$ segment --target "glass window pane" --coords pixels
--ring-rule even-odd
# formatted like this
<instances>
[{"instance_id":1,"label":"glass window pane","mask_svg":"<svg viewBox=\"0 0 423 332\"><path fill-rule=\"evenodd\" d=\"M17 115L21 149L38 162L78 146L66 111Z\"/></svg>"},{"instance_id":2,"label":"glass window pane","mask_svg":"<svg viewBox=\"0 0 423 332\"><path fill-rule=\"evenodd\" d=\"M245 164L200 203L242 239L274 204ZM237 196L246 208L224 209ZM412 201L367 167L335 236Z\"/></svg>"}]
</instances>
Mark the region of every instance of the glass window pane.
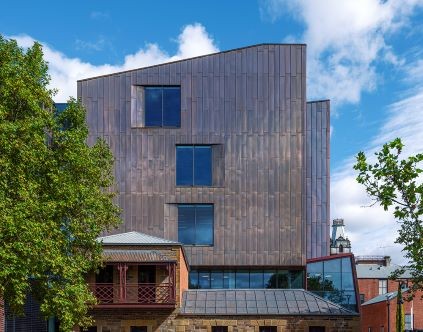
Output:
<instances>
[{"instance_id":1,"label":"glass window pane","mask_svg":"<svg viewBox=\"0 0 423 332\"><path fill-rule=\"evenodd\" d=\"M319 261L321 262L317 262L309 263L307 265L307 272L310 273L318 273L323 274L323 262Z\"/></svg>"},{"instance_id":2,"label":"glass window pane","mask_svg":"<svg viewBox=\"0 0 423 332\"><path fill-rule=\"evenodd\" d=\"M290 286L289 275L288 271L284 270L279 270L277 273L277 288L281 288L286 289L291 288Z\"/></svg>"},{"instance_id":3,"label":"glass window pane","mask_svg":"<svg viewBox=\"0 0 423 332\"><path fill-rule=\"evenodd\" d=\"M200 271L199 274L199 288L204 289L210 289L210 272L208 271Z\"/></svg>"},{"instance_id":4,"label":"glass window pane","mask_svg":"<svg viewBox=\"0 0 423 332\"><path fill-rule=\"evenodd\" d=\"M277 288L277 275L276 271L270 270L266 271L264 271L264 287L267 288Z\"/></svg>"},{"instance_id":5,"label":"glass window pane","mask_svg":"<svg viewBox=\"0 0 423 332\"><path fill-rule=\"evenodd\" d=\"M195 244L208 245L213 245L213 205L196 205L196 231Z\"/></svg>"},{"instance_id":6,"label":"glass window pane","mask_svg":"<svg viewBox=\"0 0 423 332\"><path fill-rule=\"evenodd\" d=\"M162 126L162 88L152 87L144 87L145 95L145 126Z\"/></svg>"},{"instance_id":7,"label":"glass window pane","mask_svg":"<svg viewBox=\"0 0 423 332\"><path fill-rule=\"evenodd\" d=\"M212 186L212 151L211 146L194 146L194 185L199 185Z\"/></svg>"},{"instance_id":8,"label":"glass window pane","mask_svg":"<svg viewBox=\"0 0 423 332\"><path fill-rule=\"evenodd\" d=\"M193 146L176 146L176 185L193 185Z\"/></svg>"},{"instance_id":9,"label":"glass window pane","mask_svg":"<svg viewBox=\"0 0 423 332\"><path fill-rule=\"evenodd\" d=\"M223 287L226 288L232 289L235 288L235 272L233 271L224 271L224 277L223 275L224 281Z\"/></svg>"},{"instance_id":10,"label":"glass window pane","mask_svg":"<svg viewBox=\"0 0 423 332\"><path fill-rule=\"evenodd\" d=\"M318 272L314 273L307 273L307 290L316 291L321 291L324 289L323 274L321 273L316 273Z\"/></svg>"},{"instance_id":11,"label":"glass window pane","mask_svg":"<svg viewBox=\"0 0 423 332\"><path fill-rule=\"evenodd\" d=\"M193 270L189 272L189 288L191 289L195 289L199 288L198 273L198 271L197 270Z\"/></svg>"},{"instance_id":12,"label":"glass window pane","mask_svg":"<svg viewBox=\"0 0 423 332\"><path fill-rule=\"evenodd\" d=\"M344 291L343 294L343 302L341 303L347 304L351 304L355 305L356 303L356 296L354 291ZM352 310L356 310L355 308Z\"/></svg>"},{"instance_id":13,"label":"glass window pane","mask_svg":"<svg viewBox=\"0 0 423 332\"><path fill-rule=\"evenodd\" d=\"M342 272L347 273L347 272L352 273L352 269L351 265L352 263L350 258L342 258Z\"/></svg>"},{"instance_id":14,"label":"glass window pane","mask_svg":"<svg viewBox=\"0 0 423 332\"><path fill-rule=\"evenodd\" d=\"M176 127L180 127L181 100L180 87L163 87L163 126Z\"/></svg>"},{"instance_id":15,"label":"glass window pane","mask_svg":"<svg viewBox=\"0 0 423 332\"><path fill-rule=\"evenodd\" d=\"M222 289L223 287L223 271L212 271L211 274L211 288L214 289Z\"/></svg>"},{"instance_id":16,"label":"glass window pane","mask_svg":"<svg viewBox=\"0 0 423 332\"><path fill-rule=\"evenodd\" d=\"M178 205L178 239L181 243L186 244L195 244L195 206L191 205Z\"/></svg>"},{"instance_id":17,"label":"glass window pane","mask_svg":"<svg viewBox=\"0 0 423 332\"><path fill-rule=\"evenodd\" d=\"M244 270L240 270L236 272L236 288L249 288L249 271Z\"/></svg>"},{"instance_id":18,"label":"glass window pane","mask_svg":"<svg viewBox=\"0 0 423 332\"><path fill-rule=\"evenodd\" d=\"M352 273L342 273L342 288L345 290L353 290L355 289L353 281L353 277Z\"/></svg>"},{"instance_id":19,"label":"glass window pane","mask_svg":"<svg viewBox=\"0 0 423 332\"><path fill-rule=\"evenodd\" d=\"M303 288L304 284L303 286L304 279L303 281L303 271L290 271L291 284L291 288L294 289L298 289Z\"/></svg>"},{"instance_id":20,"label":"glass window pane","mask_svg":"<svg viewBox=\"0 0 423 332\"><path fill-rule=\"evenodd\" d=\"M250 288L264 288L263 275L263 271L250 271Z\"/></svg>"},{"instance_id":21,"label":"glass window pane","mask_svg":"<svg viewBox=\"0 0 423 332\"><path fill-rule=\"evenodd\" d=\"M330 273L325 273L325 285L324 283L325 290L332 291L337 290L341 290L341 273L332 272Z\"/></svg>"},{"instance_id":22,"label":"glass window pane","mask_svg":"<svg viewBox=\"0 0 423 332\"><path fill-rule=\"evenodd\" d=\"M326 261L324 261L324 270L325 274L329 272L341 272L341 259L337 258L339 259L330 259Z\"/></svg>"}]
</instances>

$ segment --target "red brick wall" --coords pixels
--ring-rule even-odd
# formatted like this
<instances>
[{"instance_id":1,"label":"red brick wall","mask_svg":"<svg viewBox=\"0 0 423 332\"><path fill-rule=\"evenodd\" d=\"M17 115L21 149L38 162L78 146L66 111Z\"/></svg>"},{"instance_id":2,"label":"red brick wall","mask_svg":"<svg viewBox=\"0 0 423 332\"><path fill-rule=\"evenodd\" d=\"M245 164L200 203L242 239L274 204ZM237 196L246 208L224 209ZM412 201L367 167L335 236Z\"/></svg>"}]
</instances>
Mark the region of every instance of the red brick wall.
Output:
<instances>
[{"instance_id":1,"label":"red brick wall","mask_svg":"<svg viewBox=\"0 0 423 332\"><path fill-rule=\"evenodd\" d=\"M358 283L359 291L360 294L365 294L365 298L364 301L367 301L379 295L379 279L358 279ZM387 287L387 292L391 292L396 291L398 287L398 283L397 282L392 280L388 280Z\"/></svg>"},{"instance_id":2,"label":"red brick wall","mask_svg":"<svg viewBox=\"0 0 423 332\"><path fill-rule=\"evenodd\" d=\"M380 331L380 327L383 326L387 332L387 306L386 300L378 303L362 306L361 309L362 332L368 332L368 328L372 326L372 332L376 331ZM418 292L412 302L404 301L404 310L405 314L411 314L411 307L413 307L414 329L423 330L423 301L421 297L423 294L422 292ZM390 326L392 332L395 329L396 319L396 297L390 301L389 309L390 311Z\"/></svg>"}]
</instances>

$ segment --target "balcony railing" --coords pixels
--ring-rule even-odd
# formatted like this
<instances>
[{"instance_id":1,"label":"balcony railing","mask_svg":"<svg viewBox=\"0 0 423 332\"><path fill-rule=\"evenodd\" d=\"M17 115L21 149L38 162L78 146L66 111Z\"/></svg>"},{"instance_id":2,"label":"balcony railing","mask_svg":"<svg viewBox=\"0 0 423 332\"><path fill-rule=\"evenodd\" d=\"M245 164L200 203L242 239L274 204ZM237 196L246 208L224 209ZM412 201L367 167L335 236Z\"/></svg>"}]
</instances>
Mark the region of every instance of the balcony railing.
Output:
<instances>
[{"instance_id":1,"label":"balcony railing","mask_svg":"<svg viewBox=\"0 0 423 332\"><path fill-rule=\"evenodd\" d=\"M155 306L166 306L175 304L175 289L173 285L168 283L155 284L153 283L126 284L125 286L119 284L99 283L94 284L89 284L90 288L98 299L99 305L132 305Z\"/></svg>"}]
</instances>

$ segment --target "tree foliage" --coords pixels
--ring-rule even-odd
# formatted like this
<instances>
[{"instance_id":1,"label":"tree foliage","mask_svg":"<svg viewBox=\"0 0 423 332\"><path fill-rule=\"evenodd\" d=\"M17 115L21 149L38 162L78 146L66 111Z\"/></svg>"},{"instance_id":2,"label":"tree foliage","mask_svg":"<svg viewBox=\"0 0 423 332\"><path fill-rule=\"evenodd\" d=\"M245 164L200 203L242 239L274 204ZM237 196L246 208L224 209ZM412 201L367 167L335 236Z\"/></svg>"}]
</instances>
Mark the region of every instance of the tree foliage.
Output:
<instances>
[{"instance_id":1,"label":"tree foliage","mask_svg":"<svg viewBox=\"0 0 423 332\"><path fill-rule=\"evenodd\" d=\"M359 173L357 181L365 186L367 193L386 210L390 207L394 207L394 215L396 219L400 224L399 234L395 242L402 245L405 256L408 260L407 270L411 273L413 282L412 290L423 289L423 204L422 200L423 188L422 180L420 175L423 171L421 167L423 159L423 154L420 153L406 158L401 158L401 154L404 146L400 139L398 138L390 142L385 144L380 151L376 153L377 162L373 164L368 163L365 153L361 152L357 155L357 161L354 167ZM398 270L396 276L404 271Z\"/></svg>"},{"instance_id":2,"label":"tree foliage","mask_svg":"<svg viewBox=\"0 0 423 332\"><path fill-rule=\"evenodd\" d=\"M95 270L101 262L101 247L95 239L103 231L116 226L119 222L119 210L112 201L114 194L109 188L113 185L113 157L105 141L99 140L91 147L87 145L88 130L85 121L85 111L81 104L74 99L70 100L67 109L60 113L55 112L52 98L55 92L48 89L49 79L47 63L43 59L42 46L37 43L26 50L20 48L14 40L7 40L0 36L0 263L0 294L14 314L22 314L27 294L32 294L40 303L42 312L46 318L54 315L58 318L63 331L69 331L76 324L83 326L90 323L87 311L89 305L95 303L95 298L88 288L83 276L89 271Z\"/></svg>"}]
</instances>

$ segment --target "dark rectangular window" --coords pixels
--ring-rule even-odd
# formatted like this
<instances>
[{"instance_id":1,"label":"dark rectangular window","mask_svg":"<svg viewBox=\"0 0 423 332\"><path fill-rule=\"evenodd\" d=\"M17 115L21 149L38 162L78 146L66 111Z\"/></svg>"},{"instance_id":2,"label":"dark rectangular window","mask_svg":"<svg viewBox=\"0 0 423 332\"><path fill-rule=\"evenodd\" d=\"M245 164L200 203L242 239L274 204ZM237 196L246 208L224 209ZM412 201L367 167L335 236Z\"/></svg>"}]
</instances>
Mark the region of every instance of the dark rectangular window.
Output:
<instances>
[{"instance_id":1,"label":"dark rectangular window","mask_svg":"<svg viewBox=\"0 0 423 332\"><path fill-rule=\"evenodd\" d=\"M212 332L228 332L228 327L226 326L212 326Z\"/></svg>"},{"instance_id":2,"label":"dark rectangular window","mask_svg":"<svg viewBox=\"0 0 423 332\"><path fill-rule=\"evenodd\" d=\"M309 332L325 332L325 327L323 326L310 326L309 328Z\"/></svg>"},{"instance_id":3,"label":"dark rectangular window","mask_svg":"<svg viewBox=\"0 0 423 332\"><path fill-rule=\"evenodd\" d=\"M130 328L130 332L147 332L147 326L131 326Z\"/></svg>"},{"instance_id":4,"label":"dark rectangular window","mask_svg":"<svg viewBox=\"0 0 423 332\"><path fill-rule=\"evenodd\" d=\"M144 105L145 115L145 127L180 127L181 100L180 87L144 87L145 101Z\"/></svg>"},{"instance_id":5,"label":"dark rectangular window","mask_svg":"<svg viewBox=\"0 0 423 332\"><path fill-rule=\"evenodd\" d=\"M277 327L275 326L260 326L259 328L259 332L277 332Z\"/></svg>"},{"instance_id":6,"label":"dark rectangular window","mask_svg":"<svg viewBox=\"0 0 423 332\"><path fill-rule=\"evenodd\" d=\"M212 204L196 204L190 205L186 204L178 205L178 239L181 243L189 245L213 245L214 211Z\"/></svg>"},{"instance_id":7,"label":"dark rectangular window","mask_svg":"<svg viewBox=\"0 0 423 332\"><path fill-rule=\"evenodd\" d=\"M97 327L95 326L90 326L92 327L88 327L87 329L80 328L80 331L83 332L81 331L88 332L97 332Z\"/></svg>"},{"instance_id":8,"label":"dark rectangular window","mask_svg":"<svg viewBox=\"0 0 423 332\"><path fill-rule=\"evenodd\" d=\"M212 147L209 145L180 145L176 147L176 185L181 186L212 186Z\"/></svg>"}]
</instances>

